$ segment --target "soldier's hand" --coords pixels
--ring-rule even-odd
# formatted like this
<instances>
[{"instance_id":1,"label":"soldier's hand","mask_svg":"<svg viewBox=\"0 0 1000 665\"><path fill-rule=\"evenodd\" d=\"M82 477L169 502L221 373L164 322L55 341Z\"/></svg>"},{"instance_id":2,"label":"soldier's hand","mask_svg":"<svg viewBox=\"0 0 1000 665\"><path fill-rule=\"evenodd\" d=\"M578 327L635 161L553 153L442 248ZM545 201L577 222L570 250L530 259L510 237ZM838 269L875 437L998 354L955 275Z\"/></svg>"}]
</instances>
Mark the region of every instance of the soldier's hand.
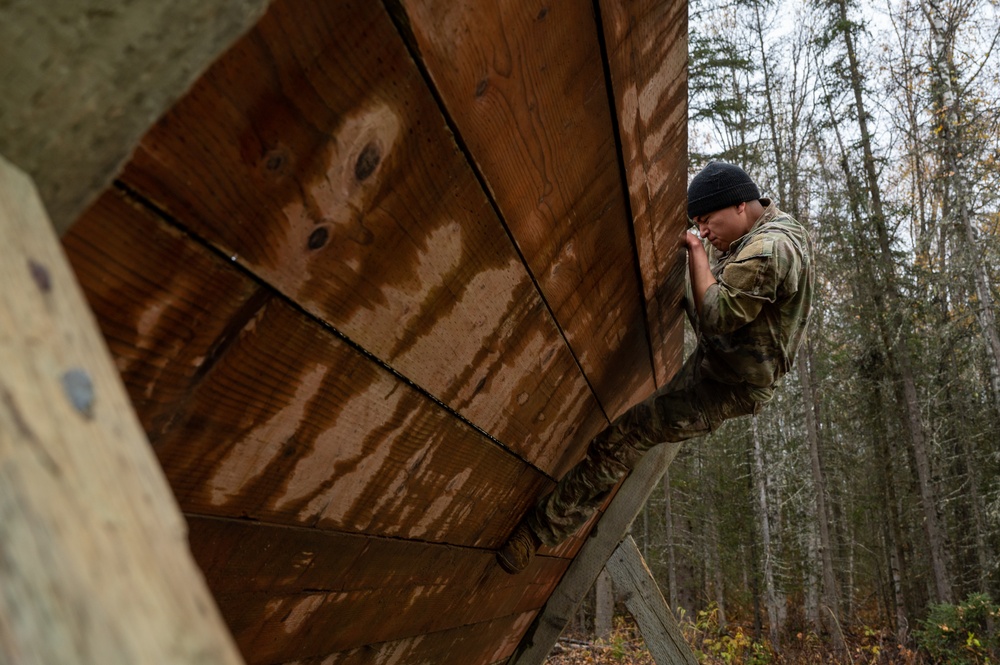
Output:
<instances>
[{"instance_id":1,"label":"soldier's hand","mask_svg":"<svg viewBox=\"0 0 1000 665\"><path fill-rule=\"evenodd\" d=\"M704 246L698 229L694 228L689 228L683 235L683 240L688 251L698 251L705 252Z\"/></svg>"}]
</instances>

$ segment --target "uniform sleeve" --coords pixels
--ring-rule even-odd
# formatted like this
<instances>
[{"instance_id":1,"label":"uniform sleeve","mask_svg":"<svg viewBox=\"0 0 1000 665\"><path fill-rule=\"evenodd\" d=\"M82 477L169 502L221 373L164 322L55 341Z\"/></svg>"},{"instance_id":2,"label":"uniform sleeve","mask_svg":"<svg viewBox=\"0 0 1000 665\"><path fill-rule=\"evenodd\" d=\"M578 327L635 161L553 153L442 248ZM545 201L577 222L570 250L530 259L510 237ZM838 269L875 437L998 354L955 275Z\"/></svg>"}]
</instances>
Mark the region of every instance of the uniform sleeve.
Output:
<instances>
[{"instance_id":1,"label":"uniform sleeve","mask_svg":"<svg viewBox=\"0 0 1000 665\"><path fill-rule=\"evenodd\" d=\"M781 257L784 253L782 245L789 241L779 234L768 234L754 239L729 262L717 278L718 283L710 286L705 294L701 315L701 329L704 334L715 335L730 333L752 321L758 316L765 303L774 303L778 298L780 285L784 278Z\"/></svg>"}]
</instances>

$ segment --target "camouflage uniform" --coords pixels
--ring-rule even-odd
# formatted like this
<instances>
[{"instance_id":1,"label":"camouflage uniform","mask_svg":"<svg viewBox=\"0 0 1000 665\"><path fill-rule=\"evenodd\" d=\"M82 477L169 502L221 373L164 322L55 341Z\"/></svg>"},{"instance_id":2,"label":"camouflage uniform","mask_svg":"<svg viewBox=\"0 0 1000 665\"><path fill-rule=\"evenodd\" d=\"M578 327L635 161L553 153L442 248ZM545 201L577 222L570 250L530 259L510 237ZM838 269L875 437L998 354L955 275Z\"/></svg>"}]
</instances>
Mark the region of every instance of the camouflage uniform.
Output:
<instances>
[{"instance_id":1,"label":"camouflage uniform","mask_svg":"<svg viewBox=\"0 0 1000 665\"><path fill-rule=\"evenodd\" d=\"M767 209L750 230L723 254L708 246L710 267L718 283L707 289L700 316L694 313L692 319L700 343L676 376L647 399L631 408L591 441L586 458L569 471L553 492L541 500L527 518L528 523L544 544L558 545L589 519L618 481L631 470L645 451L658 443L682 441L714 431L725 419L756 413L771 398L776 381L790 369L807 321L811 302L813 277L811 245L806 230L790 216L777 209L768 199L761 199Z\"/></svg>"}]
</instances>

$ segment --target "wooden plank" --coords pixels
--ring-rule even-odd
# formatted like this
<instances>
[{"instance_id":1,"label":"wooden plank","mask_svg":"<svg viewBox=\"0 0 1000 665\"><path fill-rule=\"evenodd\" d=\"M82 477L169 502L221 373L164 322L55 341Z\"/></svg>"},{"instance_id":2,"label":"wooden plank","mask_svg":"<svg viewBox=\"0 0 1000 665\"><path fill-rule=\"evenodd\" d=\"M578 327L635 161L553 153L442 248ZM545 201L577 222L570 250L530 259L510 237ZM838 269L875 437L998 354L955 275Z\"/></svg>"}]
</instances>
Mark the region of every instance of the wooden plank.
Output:
<instances>
[{"instance_id":1,"label":"wooden plank","mask_svg":"<svg viewBox=\"0 0 1000 665\"><path fill-rule=\"evenodd\" d=\"M657 665L697 665L698 660L686 641L674 617L632 537L628 536L614 551L606 566L619 592L623 594L626 607L637 623L645 643Z\"/></svg>"},{"instance_id":2,"label":"wooden plank","mask_svg":"<svg viewBox=\"0 0 1000 665\"><path fill-rule=\"evenodd\" d=\"M156 444L157 454L185 511L219 515L241 516L334 529L497 548L517 520L552 481L454 417L439 406L278 299L272 299L238 336L190 396L188 407Z\"/></svg>"},{"instance_id":3,"label":"wooden plank","mask_svg":"<svg viewBox=\"0 0 1000 665\"><path fill-rule=\"evenodd\" d=\"M257 314L272 293L225 263L215 259L188 236L164 224L142 206L132 202L114 188L103 194L62 239L63 246L96 316L144 428L154 445L182 412L188 396L243 327Z\"/></svg>"},{"instance_id":4,"label":"wooden plank","mask_svg":"<svg viewBox=\"0 0 1000 665\"><path fill-rule=\"evenodd\" d=\"M64 239L128 385L149 424L151 440L183 510L194 513L248 517L334 529L497 548L535 499L552 485L548 479L367 358L226 261L118 195L108 193Z\"/></svg>"},{"instance_id":5,"label":"wooden plank","mask_svg":"<svg viewBox=\"0 0 1000 665\"><path fill-rule=\"evenodd\" d=\"M0 105L0 152L34 178L51 218L62 234L113 179L142 135L218 55L260 17L268 0L131 0L127 2L0 2L0 81L4 82Z\"/></svg>"},{"instance_id":6,"label":"wooden plank","mask_svg":"<svg viewBox=\"0 0 1000 665\"><path fill-rule=\"evenodd\" d=\"M518 0L501 3L453 2L449 0L400 0L423 61L461 135L495 199L512 234L609 417L613 417L654 389L644 314L621 177L592 0Z\"/></svg>"},{"instance_id":7,"label":"wooden plank","mask_svg":"<svg viewBox=\"0 0 1000 665\"><path fill-rule=\"evenodd\" d=\"M496 565L492 551L393 539L381 539L315 530L191 516L192 547L239 645L249 662L271 662L314 657L480 623L541 608L569 561L539 556L522 576L509 576Z\"/></svg>"},{"instance_id":8,"label":"wooden plank","mask_svg":"<svg viewBox=\"0 0 1000 665\"><path fill-rule=\"evenodd\" d=\"M663 386L681 365L683 350L683 326L680 303L684 288L685 253L679 239L686 226L687 145L687 3L682 0L641 0L626 3L602 0L599 4L613 89L642 277L658 384Z\"/></svg>"},{"instance_id":9,"label":"wooden plank","mask_svg":"<svg viewBox=\"0 0 1000 665\"><path fill-rule=\"evenodd\" d=\"M680 444L665 443L657 446L646 453L632 472L621 485L616 495L545 606L525 635L510 661L510 665L538 665L543 663L561 633L572 618L579 604L589 590L612 553L624 537L630 525L646 501L680 448Z\"/></svg>"},{"instance_id":10,"label":"wooden plank","mask_svg":"<svg viewBox=\"0 0 1000 665\"><path fill-rule=\"evenodd\" d=\"M122 176L126 184L241 264L554 477L559 477L606 422L585 380L479 184L455 142L431 94L380 3L277 0L256 28L224 56L145 138Z\"/></svg>"},{"instance_id":11,"label":"wooden plank","mask_svg":"<svg viewBox=\"0 0 1000 665\"><path fill-rule=\"evenodd\" d=\"M0 407L0 661L8 663L237 663L241 661L186 547L184 523L130 405L110 357L30 179L0 157Z\"/></svg>"},{"instance_id":12,"label":"wooden plank","mask_svg":"<svg viewBox=\"0 0 1000 665\"><path fill-rule=\"evenodd\" d=\"M416 637L368 646L319 658L295 661L292 665L367 665L371 663L425 663L437 665L499 665L505 661L516 645L516 636L521 634L534 616L534 611Z\"/></svg>"}]
</instances>

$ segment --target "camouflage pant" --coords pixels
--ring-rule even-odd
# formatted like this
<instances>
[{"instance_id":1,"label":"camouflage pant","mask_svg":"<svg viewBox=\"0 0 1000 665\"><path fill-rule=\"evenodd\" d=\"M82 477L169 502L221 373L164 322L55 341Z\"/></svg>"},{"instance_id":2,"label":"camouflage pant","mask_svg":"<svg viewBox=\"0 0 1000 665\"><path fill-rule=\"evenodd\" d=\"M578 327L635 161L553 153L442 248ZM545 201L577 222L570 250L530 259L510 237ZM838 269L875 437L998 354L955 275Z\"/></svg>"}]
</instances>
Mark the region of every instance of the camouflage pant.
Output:
<instances>
[{"instance_id":1,"label":"camouflage pant","mask_svg":"<svg viewBox=\"0 0 1000 665\"><path fill-rule=\"evenodd\" d=\"M584 524L603 503L611 490L636 464L643 453L659 443L682 441L710 433L727 419L756 412L770 398L771 389L754 388L746 384L730 385L702 377L700 372L701 356L696 350L673 380L644 401L631 408L591 441L586 457L566 474L551 494L544 496L527 516L528 524L544 543L551 546L559 544Z\"/></svg>"}]
</instances>

